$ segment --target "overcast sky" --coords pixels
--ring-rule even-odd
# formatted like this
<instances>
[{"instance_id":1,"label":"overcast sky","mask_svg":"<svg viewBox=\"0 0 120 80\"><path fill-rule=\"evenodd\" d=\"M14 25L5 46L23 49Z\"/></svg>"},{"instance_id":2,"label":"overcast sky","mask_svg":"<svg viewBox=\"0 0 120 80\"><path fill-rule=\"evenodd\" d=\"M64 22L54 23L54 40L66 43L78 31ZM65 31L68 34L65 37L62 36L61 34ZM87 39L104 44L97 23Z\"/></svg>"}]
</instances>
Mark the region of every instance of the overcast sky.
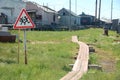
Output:
<instances>
[{"instance_id":1,"label":"overcast sky","mask_svg":"<svg viewBox=\"0 0 120 80\"><path fill-rule=\"evenodd\" d=\"M77 12L78 15L82 13L83 12L90 15L95 15L95 1L97 0L77 0ZM67 9L69 9L69 0L27 0L30 1L37 2L38 4L43 5L43 4L47 6L47 5L51 8L56 10L57 11L63 8L63 7ZM109 19L111 18L111 0L100 0L102 1L101 5L102 3L101 7L102 5L101 10L101 19L103 17ZM114 19L119 18L120 18L120 0L113 0L113 17ZM76 12L75 7L75 2L76 0L71 0L71 7L73 12ZM99 0L98 1L99 3Z\"/></svg>"}]
</instances>

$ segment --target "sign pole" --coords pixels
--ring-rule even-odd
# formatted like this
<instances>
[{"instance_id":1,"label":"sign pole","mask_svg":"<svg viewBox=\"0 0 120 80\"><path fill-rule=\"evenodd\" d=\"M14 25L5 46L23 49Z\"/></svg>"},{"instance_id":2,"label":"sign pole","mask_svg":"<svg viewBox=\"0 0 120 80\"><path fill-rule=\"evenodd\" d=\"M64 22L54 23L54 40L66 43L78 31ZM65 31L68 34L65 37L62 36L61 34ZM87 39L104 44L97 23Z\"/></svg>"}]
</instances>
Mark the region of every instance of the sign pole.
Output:
<instances>
[{"instance_id":1,"label":"sign pole","mask_svg":"<svg viewBox=\"0 0 120 80\"><path fill-rule=\"evenodd\" d=\"M13 27L15 29L24 29L24 46L25 60L25 64L27 64L27 55L26 42L26 29L29 28L34 28L35 26L35 25L27 12L26 9L22 9ZM19 62L19 50L20 52L19 48L19 44L20 46L19 41L19 37L18 38L18 64ZM19 35L19 31L18 34Z\"/></svg>"},{"instance_id":2,"label":"sign pole","mask_svg":"<svg viewBox=\"0 0 120 80\"><path fill-rule=\"evenodd\" d=\"M20 47L20 43L19 45L20 42L19 41L20 37L19 39L20 34L20 30L19 28L18 35L18 65L19 63L19 59Z\"/></svg>"},{"instance_id":3,"label":"sign pole","mask_svg":"<svg viewBox=\"0 0 120 80\"><path fill-rule=\"evenodd\" d=\"M26 42L26 29L24 29L24 47L25 59L25 64L27 64L27 55Z\"/></svg>"}]
</instances>

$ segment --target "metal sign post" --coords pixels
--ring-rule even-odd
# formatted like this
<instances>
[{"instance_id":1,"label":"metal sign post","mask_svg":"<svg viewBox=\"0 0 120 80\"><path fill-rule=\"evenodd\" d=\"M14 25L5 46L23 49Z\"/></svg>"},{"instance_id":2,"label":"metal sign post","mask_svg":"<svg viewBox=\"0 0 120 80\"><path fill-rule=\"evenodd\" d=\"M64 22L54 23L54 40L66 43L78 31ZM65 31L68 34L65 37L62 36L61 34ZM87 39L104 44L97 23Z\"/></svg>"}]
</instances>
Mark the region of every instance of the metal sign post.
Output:
<instances>
[{"instance_id":1,"label":"metal sign post","mask_svg":"<svg viewBox=\"0 0 120 80\"><path fill-rule=\"evenodd\" d=\"M30 17L25 9L22 9L13 27L15 29L24 29L24 45L25 59L25 64L27 64L27 55L26 42L26 29L29 28L34 28L35 26L35 25ZM18 64L19 62L19 36L18 38Z\"/></svg>"},{"instance_id":2,"label":"metal sign post","mask_svg":"<svg viewBox=\"0 0 120 80\"><path fill-rule=\"evenodd\" d=\"M19 39L20 41L19 35L20 37L20 30L19 28L18 34L18 65L19 63L19 58L20 48L20 44L19 43L20 43Z\"/></svg>"},{"instance_id":3,"label":"metal sign post","mask_svg":"<svg viewBox=\"0 0 120 80\"><path fill-rule=\"evenodd\" d=\"M25 59L25 64L27 64L27 53L26 40L26 29L24 29L24 47Z\"/></svg>"}]
</instances>

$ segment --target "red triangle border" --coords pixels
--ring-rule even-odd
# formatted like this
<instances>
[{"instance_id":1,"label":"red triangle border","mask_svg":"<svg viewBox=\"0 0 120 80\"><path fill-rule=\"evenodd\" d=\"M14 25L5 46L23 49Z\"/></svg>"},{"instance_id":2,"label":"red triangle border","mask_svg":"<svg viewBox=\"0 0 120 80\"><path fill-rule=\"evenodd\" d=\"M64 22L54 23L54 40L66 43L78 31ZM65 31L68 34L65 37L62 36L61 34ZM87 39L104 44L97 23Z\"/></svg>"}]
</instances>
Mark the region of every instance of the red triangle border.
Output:
<instances>
[{"instance_id":1,"label":"red triangle border","mask_svg":"<svg viewBox=\"0 0 120 80\"><path fill-rule=\"evenodd\" d=\"M35 25L27 12L26 9L23 8L20 13L13 27L15 29L21 29L34 28L35 26ZM23 13L24 11L26 15L30 21L30 23L33 25L31 26L17 26L18 22L20 18Z\"/></svg>"}]
</instances>

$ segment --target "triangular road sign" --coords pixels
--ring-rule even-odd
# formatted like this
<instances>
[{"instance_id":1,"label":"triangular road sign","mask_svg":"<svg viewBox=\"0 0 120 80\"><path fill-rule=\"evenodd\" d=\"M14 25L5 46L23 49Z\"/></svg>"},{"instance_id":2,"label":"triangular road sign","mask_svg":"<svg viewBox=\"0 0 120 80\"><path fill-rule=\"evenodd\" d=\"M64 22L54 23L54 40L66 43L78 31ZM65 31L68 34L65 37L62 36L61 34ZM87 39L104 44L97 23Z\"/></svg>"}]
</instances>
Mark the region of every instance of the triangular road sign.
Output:
<instances>
[{"instance_id":1,"label":"triangular road sign","mask_svg":"<svg viewBox=\"0 0 120 80\"><path fill-rule=\"evenodd\" d=\"M25 9L22 9L21 13L20 11L20 14L17 19L15 23L13 28L16 29L23 29L30 28L34 28L35 25L34 24L32 20Z\"/></svg>"}]
</instances>

